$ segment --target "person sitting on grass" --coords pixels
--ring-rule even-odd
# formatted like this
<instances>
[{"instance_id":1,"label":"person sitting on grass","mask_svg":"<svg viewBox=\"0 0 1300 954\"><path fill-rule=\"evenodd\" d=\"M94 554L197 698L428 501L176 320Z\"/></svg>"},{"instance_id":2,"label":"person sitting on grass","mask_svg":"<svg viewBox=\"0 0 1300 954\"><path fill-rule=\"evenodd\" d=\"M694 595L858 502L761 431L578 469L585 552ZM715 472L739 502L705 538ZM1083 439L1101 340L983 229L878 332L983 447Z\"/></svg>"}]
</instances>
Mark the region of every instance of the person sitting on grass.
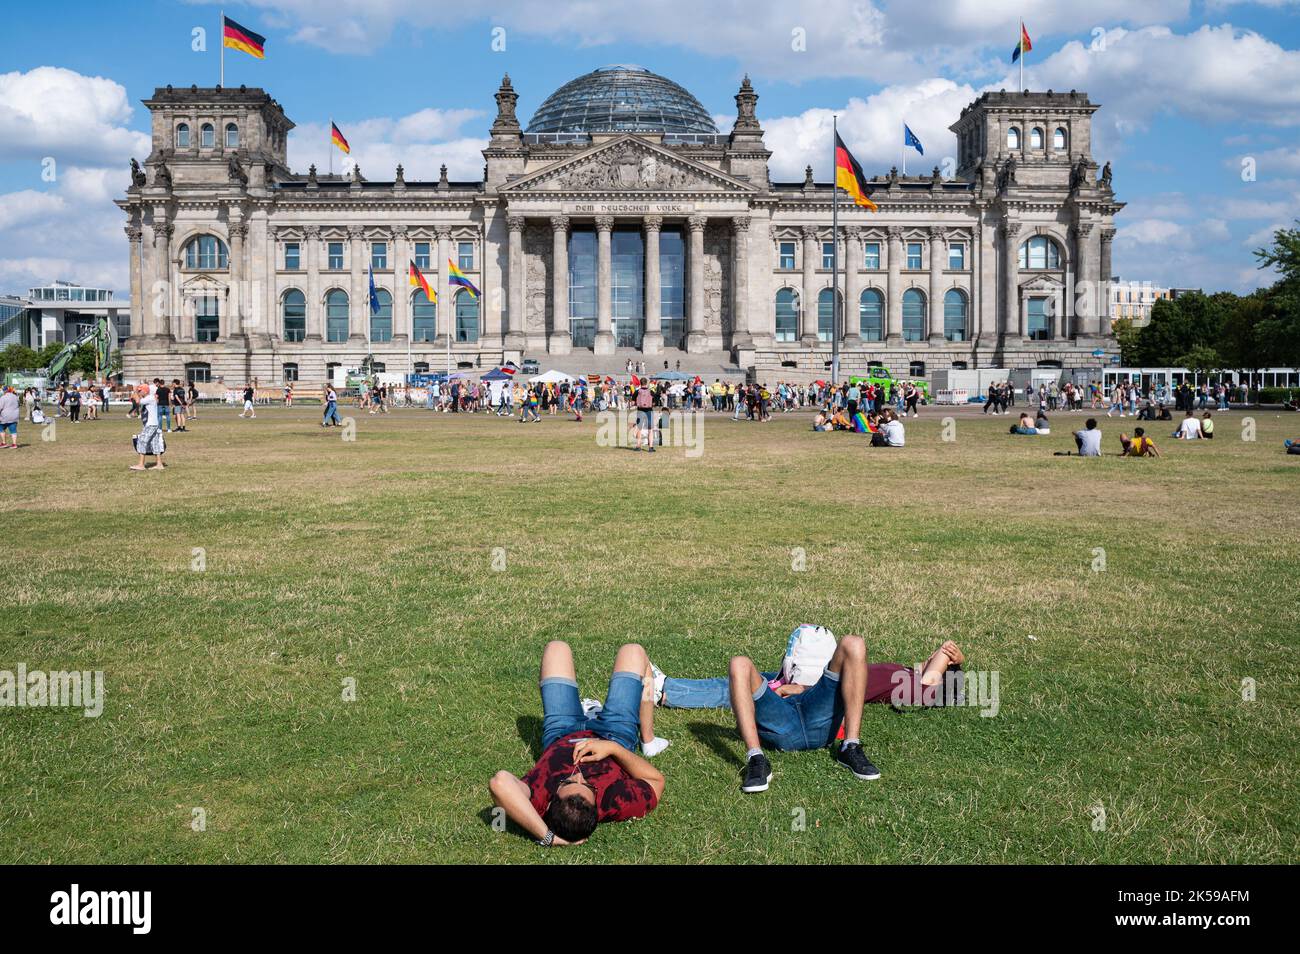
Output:
<instances>
[{"instance_id":1,"label":"person sitting on grass","mask_svg":"<svg viewBox=\"0 0 1300 954\"><path fill-rule=\"evenodd\" d=\"M1036 435L1038 432L1035 426L1034 420L1026 413L1022 413L1017 423L1009 428L1009 432L1014 435Z\"/></svg>"},{"instance_id":2,"label":"person sitting on grass","mask_svg":"<svg viewBox=\"0 0 1300 954\"><path fill-rule=\"evenodd\" d=\"M1034 426L1035 430L1038 435L1050 435L1050 422L1041 406L1040 406L1035 419Z\"/></svg>"},{"instance_id":3,"label":"person sitting on grass","mask_svg":"<svg viewBox=\"0 0 1300 954\"><path fill-rule=\"evenodd\" d=\"M831 419L831 425L833 430L852 430L853 428L851 421L843 407L837 406Z\"/></svg>"},{"instance_id":4,"label":"person sitting on grass","mask_svg":"<svg viewBox=\"0 0 1300 954\"><path fill-rule=\"evenodd\" d=\"M896 411L892 408L888 408L883 413L880 429L871 436L871 447L905 447L905 434L904 427Z\"/></svg>"},{"instance_id":5,"label":"person sitting on grass","mask_svg":"<svg viewBox=\"0 0 1300 954\"><path fill-rule=\"evenodd\" d=\"M1131 439L1123 434L1119 435L1122 448L1121 457L1159 457L1160 453L1150 438L1146 437L1144 428L1138 427L1134 429L1134 435Z\"/></svg>"},{"instance_id":6,"label":"person sitting on grass","mask_svg":"<svg viewBox=\"0 0 1300 954\"><path fill-rule=\"evenodd\" d=\"M1101 432L1097 426L1096 418L1089 418L1085 423L1085 428L1074 433L1078 456L1095 457L1101 457ZM1071 452L1056 452L1057 456L1071 456Z\"/></svg>"},{"instance_id":7,"label":"person sitting on grass","mask_svg":"<svg viewBox=\"0 0 1300 954\"><path fill-rule=\"evenodd\" d=\"M814 419L813 426L813 431L824 432L833 430L833 425L830 419L824 411L819 411Z\"/></svg>"},{"instance_id":8,"label":"person sitting on grass","mask_svg":"<svg viewBox=\"0 0 1300 954\"><path fill-rule=\"evenodd\" d=\"M1214 431L1214 424L1211 413L1207 411L1203 415L1200 423L1201 435L1203 439L1212 439Z\"/></svg>"},{"instance_id":9,"label":"person sitting on grass","mask_svg":"<svg viewBox=\"0 0 1300 954\"><path fill-rule=\"evenodd\" d=\"M745 794L767 791L773 771L762 747L763 743L779 751L797 751L824 748L833 744L842 720L846 734L836 751L835 760L862 781L880 778L880 773L863 752L859 737L867 680L865 643L860 636L842 637L818 682L807 687L792 682L771 690L765 677L748 657L736 656L730 662L730 699L739 735L747 749L741 789Z\"/></svg>"},{"instance_id":10,"label":"person sitting on grass","mask_svg":"<svg viewBox=\"0 0 1300 954\"><path fill-rule=\"evenodd\" d=\"M1300 440L1288 439L1284 439L1284 446L1288 455L1300 455Z\"/></svg>"},{"instance_id":11,"label":"person sitting on grass","mask_svg":"<svg viewBox=\"0 0 1300 954\"><path fill-rule=\"evenodd\" d=\"M1189 440L1201 439L1202 434L1200 422L1195 416L1193 410L1188 410L1178 428L1171 436L1176 439Z\"/></svg>"},{"instance_id":12,"label":"person sitting on grass","mask_svg":"<svg viewBox=\"0 0 1300 954\"><path fill-rule=\"evenodd\" d=\"M898 706L941 706L952 699L946 692L946 676L961 670L966 658L954 640L946 640L919 669L893 662L868 663L864 704L892 704ZM694 679L667 676L651 663L655 682L655 706L678 709L730 708L730 680L726 676ZM785 681L784 671L764 671L770 689Z\"/></svg>"},{"instance_id":13,"label":"person sitting on grass","mask_svg":"<svg viewBox=\"0 0 1300 954\"><path fill-rule=\"evenodd\" d=\"M637 745L657 742L653 730L653 677L645 651L639 644L626 644L617 652L605 702L597 717L588 718L579 694L572 652L567 642L551 641L542 652L540 686L543 713L541 758L522 779L502 769L493 776L488 787L497 806L545 847L580 844L593 833L598 823L642 818L656 807L666 787L663 775L634 751Z\"/></svg>"}]
</instances>

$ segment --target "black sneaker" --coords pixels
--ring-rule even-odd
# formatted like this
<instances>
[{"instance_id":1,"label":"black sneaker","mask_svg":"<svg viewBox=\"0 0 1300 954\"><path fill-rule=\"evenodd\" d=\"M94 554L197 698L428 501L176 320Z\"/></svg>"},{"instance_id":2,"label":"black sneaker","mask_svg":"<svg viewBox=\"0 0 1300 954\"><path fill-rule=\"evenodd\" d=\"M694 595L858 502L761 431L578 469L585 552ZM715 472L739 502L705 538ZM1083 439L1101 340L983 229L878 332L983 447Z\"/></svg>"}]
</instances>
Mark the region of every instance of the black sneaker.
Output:
<instances>
[{"instance_id":1,"label":"black sneaker","mask_svg":"<svg viewBox=\"0 0 1300 954\"><path fill-rule=\"evenodd\" d=\"M880 778L880 771L865 755L859 743L851 743L840 748L836 755L836 761L850 771L860 780L874 780Z\"/></svg>"},{"instance_id":2,"label":"black sneaker","mask_svg":"<svg viewBox=\"0 0 1300 954\"><path fill-rule=\"evenodd\" d=\"M766 756L760 753L750 758L745 768L741 789L744 793L758 793L768 789L772 771L770 763Z\"/></svg>"}]
</instances>

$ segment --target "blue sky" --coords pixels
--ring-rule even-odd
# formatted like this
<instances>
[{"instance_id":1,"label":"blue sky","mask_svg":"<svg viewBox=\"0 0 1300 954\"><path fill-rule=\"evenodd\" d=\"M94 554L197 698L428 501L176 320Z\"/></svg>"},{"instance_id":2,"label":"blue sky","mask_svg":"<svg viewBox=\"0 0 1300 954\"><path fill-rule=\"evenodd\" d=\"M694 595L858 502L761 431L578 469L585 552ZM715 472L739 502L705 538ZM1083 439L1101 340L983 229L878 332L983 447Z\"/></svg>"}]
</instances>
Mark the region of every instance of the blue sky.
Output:
<instances>
[{"instance_id":1,"label":"blue sky","mask_svg":"<svg viewBox=\"0 0 1300 954\"><path fill-rule=\"evenodd\" d=\"M1300 215L1300 0L1096 0L1089 4L1027 0L853 0L712 2L605 0L601 4L502 0L488 4L395 0L324 5L315 0L255 0L224 4L227 14L268 37L265 61L227 50L227 83L264 86L298 125L289 147L294 168L328 163L327 122L332 115L349 137L364 174L381 179L402 161L409 179L430 176L446 161L453 177L476 178L502 72L512 75L525 121L550 91L582 72L613 62L642 64L686 86L729 130L736 86L747 71L756 86L775 179L797 179L808 162L825 178L831 112L839 114L841 132L870 174L896 164L904 119L925 143L926 157L909 155L909 172L927 171L955 151L948 125L978 92L1018 82L1009 60L1022 15L1034 43L1025 79L1030 88L1083 89L1102 105L1094 124L1094 158L1113 162L1117 195L1130 204L1119 218L1115 271L1125 279L1244 292L1271 279L1256 270L1251 250ZM127 279L123 219L111 203L126 187L128 157L145 158L148 115L139 102L160 85L215 84L218 72L219 4L157 0L129 5L55 1L8 12L0 78L0 291L21 292L29 285L61 277L122 288ZM191 50L193 28L207 29L207 52ZM1243 178L1243 158L1255 173Z\"/></svg>"}]
</instances>

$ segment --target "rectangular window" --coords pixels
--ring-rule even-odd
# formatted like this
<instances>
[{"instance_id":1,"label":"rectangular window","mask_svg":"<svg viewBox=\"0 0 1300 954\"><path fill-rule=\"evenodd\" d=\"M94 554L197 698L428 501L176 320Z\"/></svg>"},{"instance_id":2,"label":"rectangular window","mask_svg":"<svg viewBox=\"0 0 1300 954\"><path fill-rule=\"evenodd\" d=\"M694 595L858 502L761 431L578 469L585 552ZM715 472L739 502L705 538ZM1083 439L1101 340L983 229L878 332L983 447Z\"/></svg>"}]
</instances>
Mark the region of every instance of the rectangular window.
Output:
<instances>
[{"instance_id":1,"label":"rectangular window","mask_svg":"<svg viewBox=\"0 0 1300 954\"><path fill-rule=\"evenodd\" d=\"M330 242L328 245L328 270L344 270L344 244L341 242Z\"/></svg>"},{"instance_id":2,"label":"rectangular window","mask_svg":"<svg viewBox=\"0 0 1300 954\"><path fill-rule=\"evenodd\" d=\"M912 270L920 270L923 266L923 247L922 243L907 243L907 269Z\"/></svg>"},{"instance_id":3,"label":"rectangular window","mask_svg":"<svg viewBox=\"0 0 1300 954\"><path fill-rule=\"evenodd\" d=\"M794 242L781 242L779 248L779 268L787 270L792 270L796 267L795 252L796 247Z\"/></svg>"},{"instance_id":4,"label":"rectangular window","mask_svg":"<svg viewBox=\"0 0 1300 954\"><path fill-rule=\"evenodd\" d=\"M414 262L418 269L425 270L431 268L430 255L430 242L416 242L414 245Z\"/></svg>"},{"instance_id":5,"label":"rectangular window","mask_svg":"<svg viewBox=\"0 0 1300 954\"><path fill-rule=\"evenodd\" d=\"M299 380L299 371L297 363L287 363L283 365L283 379L285 383L295 382Z\"/></svg>"},{"instance_id":6,"label":"rectangular window","mask_svg":"<svg viewBox=\"0 0 1300 954\"><path fill-rule=\"evenodd\" d=\"M219 327L219 321L218 300L216 296L203 296L195 299L195 341L208 343L218 341Z\"/></svg>"},{"instance_id":7,"label":"rectangular window","mask_svg":"<svg viewBox=\"0 0 1300 954\"><path fill-rule=\"evenodd\" d=\"M387 242L374 242L372 245L372 255L371 266L372 270L382 270L387 269Z\"/></svg>"},{"instance_id":8,"label":"rectangular window","mask_svg":"<svg viewBox=\"0 0 1300 954\"><path fill-rule=\"evenodd\" d=\"M670 348L684 348L686 329L686 241L682 229L673 227L666 227L661 231L659 240L660 270L661 331L664 338L664 346Z\"/></svg>"},{"instance_id":9,"label":"rectangular window","mask_svg":"<svg viewBox=\"0 0 1300 954\"><path fill-rule=\"evenodd\" d=\"M835 247L833 242L824 242L822 245L822 268L831 270L834 266L834 259Z\"/></svg>"},{"instance_id":10,"label":"rectangular window","mask_svg":"<svg viewBox=\"0 0 1300 954\"><path fill-rule=\"evenodd\" d=\"M864 268L872 270L880 270L880 244L877 242L868 242L864 244Z\"/></svg>"},{"instance_id":11,"label":"rectangular window","mask_svg":"<svg viewBox=\"0 0 1300 954\"><path fill-rule=\"evenodd\" d=\"M470 242L458 242L458 268L462 271L468 272L475 269L474 243Z\"/></svg>"},{"instance_id":12,"label":"rectangular window","mask_svg":"<svg viewBox=\"0 0 1300 954\"><path fill-rule=\"evenodd\" d=\"M284 266L286 270L296 271L300 269L300 245L296 242L287 242L284 248Z\"/></svg>"},{"instance_id":13,"label":"rectangular window","mask_svg":"<svg viewBox=\"0 0 1300 954\"><path fill-rule=\"evenodd\" d=\"M1033 340L1047 340L1051 338L1051 331L1046 298L1030 298L1027 304L1028 316L1028 325L1027 329L1029 338Z\"/></svg>"},{"instance_id":14,"label":"rectangular window","mask_svg":"<svg viewBox=\"0 0 1300 954\"><path fill-rule=\"evenodd\" d=\"M569 318L572 346L576 348L589 348L594 346L597 299L596 279L597 255L596 231L589 227L576 227L571 230L568 250L569 272Z\"/></svg>"},{"instance_id":15,"label":"rectangular window","mask_svg":"<svg viewBox=\"0 0 1300 954\"><path fill-rule=\"evenodd\" d=\"M955 270L965 270L965 247L964 243L953 243L949 245L949 255L948 268Z\"/></svg>"}]
</instances>

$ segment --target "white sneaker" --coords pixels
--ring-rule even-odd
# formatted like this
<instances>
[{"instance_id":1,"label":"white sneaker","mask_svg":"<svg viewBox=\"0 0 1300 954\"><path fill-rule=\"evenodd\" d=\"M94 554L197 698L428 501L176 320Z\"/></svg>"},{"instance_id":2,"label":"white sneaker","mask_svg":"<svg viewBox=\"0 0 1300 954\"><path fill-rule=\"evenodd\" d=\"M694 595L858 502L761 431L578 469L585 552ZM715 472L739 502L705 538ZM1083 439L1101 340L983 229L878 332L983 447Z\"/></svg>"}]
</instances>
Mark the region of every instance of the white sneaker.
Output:
<instances>
[{"instance_id":1,"label":"white sneaker","mask_svg":"<svg viewBox=\"0 0 1300 954\"><path fill-rule=\"evenodd\" d=\"M656 706L660 704L663 696L663 690L666 679L666 675L656 666L651 661L650 666L652 671L654 692L654 696L653 701Z\"/></svg>"},{"instance_id":2,"label":"white sneaker","mask_svg":"<svg viewBox=\"0 0 1300 954\"><path fill-rule=\"evenodd\" d=\"M649 742L642 741L641 746L643 754L648 758L652 758L663 752L671 744L669 740L657 736Z\"/></svg>"}]
</instances>

